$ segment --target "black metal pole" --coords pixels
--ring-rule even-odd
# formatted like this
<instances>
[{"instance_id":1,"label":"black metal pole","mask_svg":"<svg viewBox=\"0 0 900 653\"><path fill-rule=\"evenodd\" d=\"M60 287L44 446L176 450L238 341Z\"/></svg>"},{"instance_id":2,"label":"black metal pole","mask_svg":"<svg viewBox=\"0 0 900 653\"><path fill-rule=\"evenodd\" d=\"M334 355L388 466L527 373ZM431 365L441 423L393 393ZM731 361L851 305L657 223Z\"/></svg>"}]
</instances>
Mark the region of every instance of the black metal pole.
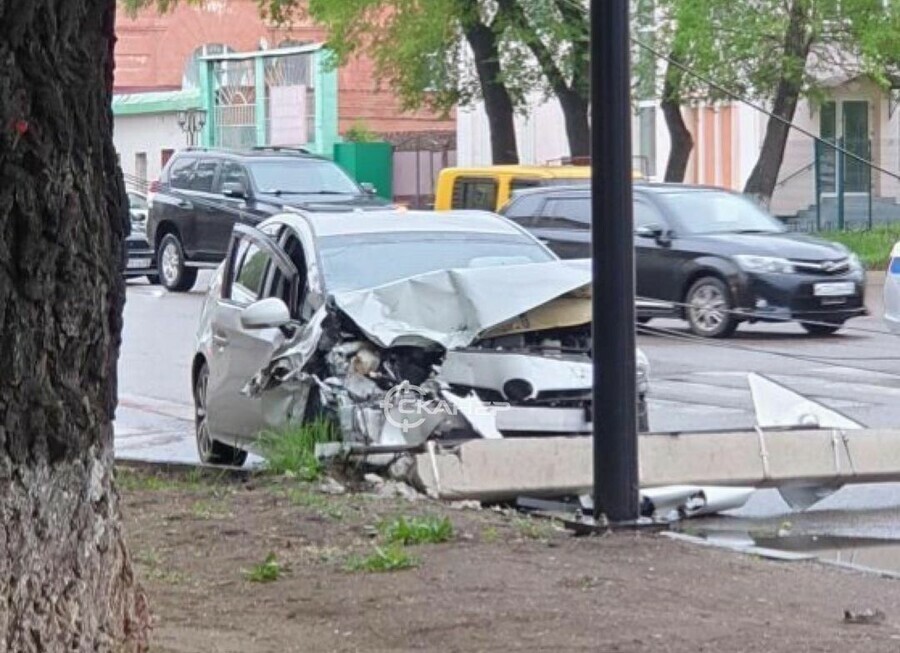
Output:
<instances>
[{"instance_id":1,"label":"black metal pole","mask_svg":"<svg viewBox=\"0 0 900 653\"><path fill-rule=\"evenodd\" d=\"M634 271L629 44L629 0L591 0L592 185L593 329L593 403L594 509L596 518L605 515L610 522L633 521L639 516L637 448L637 403L636 392Z\"/></svg>"}]
</instances>

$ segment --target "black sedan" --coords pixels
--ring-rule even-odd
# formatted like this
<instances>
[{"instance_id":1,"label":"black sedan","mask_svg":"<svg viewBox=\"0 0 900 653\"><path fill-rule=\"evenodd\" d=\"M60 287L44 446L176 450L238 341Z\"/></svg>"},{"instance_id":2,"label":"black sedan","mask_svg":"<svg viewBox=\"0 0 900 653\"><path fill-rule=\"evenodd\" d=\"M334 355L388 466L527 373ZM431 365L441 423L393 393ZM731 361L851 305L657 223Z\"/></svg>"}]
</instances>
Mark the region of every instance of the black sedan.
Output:
<instances>
[{"instance_id":1,"label":"black sedan","mask_svg":"<svg viewBox=\"0 0 900 653\"><path fill-rule=\"evenodd\" d=\"M156 271L154 251L147 239L146 228L148 209L146 196L136 191L129 191L128 196L131 225L131 233L126 240L127 254L125 276L130 279L145 276L153 284L159 283L159 278Z\"/></svg>"},{"instance_id":2,"label":"black sedan","mask_svg":"<svg viewBox=\"0 0 900 653\"><path fill-rule=\"evenodd\" d=\"M864 314L865 271L858 258L842 245L808 235L787 232L781 223L744 196L721 189L673 184L639 184L634 186L634 208L637 292L639 299L655 300L638 304L638 315L642 322L659 315L685 318L695 334L705 337L728 337L742 321L798 321L810 334L825 335L838 331L847 319ZM590 185L522 190L501 210L504 215L529 230L563 258L585 258L590 256Z\"/></svg>"}]
</instances>

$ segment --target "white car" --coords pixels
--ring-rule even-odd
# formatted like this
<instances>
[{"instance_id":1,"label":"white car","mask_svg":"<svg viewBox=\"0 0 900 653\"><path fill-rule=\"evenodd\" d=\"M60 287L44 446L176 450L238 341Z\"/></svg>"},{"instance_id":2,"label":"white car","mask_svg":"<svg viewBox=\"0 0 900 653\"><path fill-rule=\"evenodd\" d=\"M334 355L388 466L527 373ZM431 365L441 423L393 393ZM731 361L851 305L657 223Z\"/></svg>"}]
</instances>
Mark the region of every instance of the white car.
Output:
<instances>
[{"instance_id":1,"label":"white car","mask_svg":"<svg viewBox=\"0 0 900 653\"><path fill-rule=\"evenodd\" d=\"M209 290L201 314L196 352L192 367L198 451L203 462L241 464L261 431L324 416L337 424L344 443L374 447L416 447L431 439L590 433L591 427L590 261L561 261L533 236L503 217L477 212L386 211L291 213L269 218L257 228L236 224L229 252ZM639 351L636 360L639 410L645 430L649 364Z\"/></svg>"},{"instance_id":2,"label":"white car","mask_svg":"<svg viewBox=\"0 0 900 653\"><path fill-rule=\"evenodd\" d=\"M884 319L889 328L894 332L900 333L900 241L893 248L891 255L889 264L885 276L883 295L884 311Z\"/></svg>"}]
</instances>

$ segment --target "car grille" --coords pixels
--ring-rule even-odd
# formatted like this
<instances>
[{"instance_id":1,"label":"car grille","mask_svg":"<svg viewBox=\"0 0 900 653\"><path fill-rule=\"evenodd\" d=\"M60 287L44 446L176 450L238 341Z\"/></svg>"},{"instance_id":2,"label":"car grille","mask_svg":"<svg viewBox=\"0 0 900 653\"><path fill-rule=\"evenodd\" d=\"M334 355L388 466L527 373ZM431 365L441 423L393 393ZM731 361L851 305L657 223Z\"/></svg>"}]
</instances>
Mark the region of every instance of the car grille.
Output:
<instances>
[{"instance_id":1,"label":"car grille","mask_svg":"<svg viewBox=\"0 0 900 653\"><path fill-rule=\"evenodd\" d=\"M818 261L800 260L791 260L790 262L798 272L803 272L816 274L833 275L844 274L850 270L850 261L847 257L843 259Z\"/></svg>"}]
</instances>

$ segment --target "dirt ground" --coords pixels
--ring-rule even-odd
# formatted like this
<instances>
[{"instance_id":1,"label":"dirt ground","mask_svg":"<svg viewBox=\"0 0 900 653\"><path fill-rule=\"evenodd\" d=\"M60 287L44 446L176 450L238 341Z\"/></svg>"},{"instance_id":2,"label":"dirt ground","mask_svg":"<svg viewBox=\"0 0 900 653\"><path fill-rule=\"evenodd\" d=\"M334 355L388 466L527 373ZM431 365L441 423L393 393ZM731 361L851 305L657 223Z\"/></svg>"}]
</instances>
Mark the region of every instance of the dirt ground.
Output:
<instances>
[{"instance_id":1,"label":"dirt ground","mask_svg":"<svg viewBox=\"0 0 900 653\"><path fill-rule=\"evenodd\" d=\"M900 581L809 563L774 562L680 543L656 534L625 532L577 539L547 522L489 510L461 510L426 500L386 499L358 493L333 497L296 481L210 479L196 475L162 476L120 469L123 503L131 552L154 613L153 652L170 653L357 651L517 651L722 652L892 651L900 649ZM404 548L418 566L391 572L350 571L352 562L384 545L376 525L397 516L448 516L455 532L449 542ZM879 625L844 624L844 609L881 609L887 618ZM254 573L270 554L270 582L259 582Z\"/></svg>"}]
</instances>

